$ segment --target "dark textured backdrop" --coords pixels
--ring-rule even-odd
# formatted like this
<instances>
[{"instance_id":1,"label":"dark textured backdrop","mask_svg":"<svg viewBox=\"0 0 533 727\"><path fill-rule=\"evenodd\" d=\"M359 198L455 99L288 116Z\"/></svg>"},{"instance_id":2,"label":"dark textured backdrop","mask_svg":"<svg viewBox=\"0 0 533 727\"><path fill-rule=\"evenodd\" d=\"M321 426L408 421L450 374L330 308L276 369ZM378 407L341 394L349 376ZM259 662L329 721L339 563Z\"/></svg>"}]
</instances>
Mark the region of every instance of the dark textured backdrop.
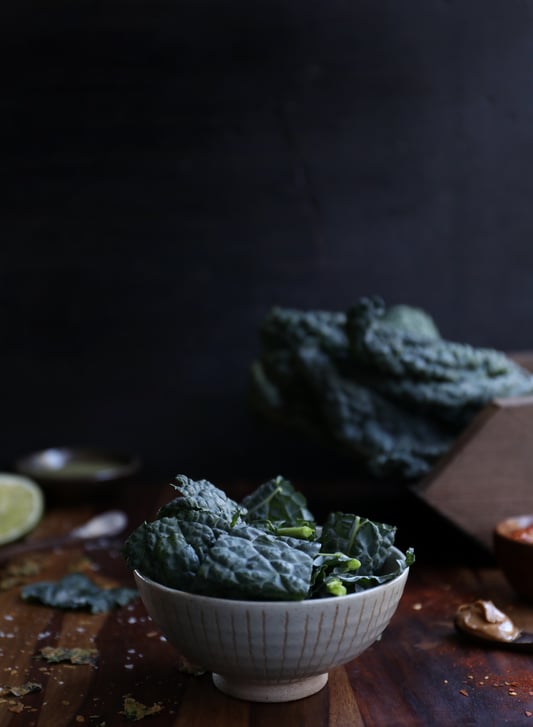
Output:
<instances>
[{"instance_id":1,"label":"dark textured backdrop","mask_svg":"<svg viewBox=\"0 0 533 727\"><path fill-rule=\"evenodd\" d=\"M533 2L416 0L406 3L370 0L177 2L167 0L21 1L0 8L2 164L0 283L1 349L1 466L33 447L67 443L107 444L138 451L152 470L216 477L219 473L262 474L328 471L332 459L304 443L257 426L244 401L249 365L258 350L257 328L271 304L343 310L362 294L381 293L388 302L417 304L432 312L446 337L509 350L533 347L533 204Z\"/></svg>"}]
</instances>

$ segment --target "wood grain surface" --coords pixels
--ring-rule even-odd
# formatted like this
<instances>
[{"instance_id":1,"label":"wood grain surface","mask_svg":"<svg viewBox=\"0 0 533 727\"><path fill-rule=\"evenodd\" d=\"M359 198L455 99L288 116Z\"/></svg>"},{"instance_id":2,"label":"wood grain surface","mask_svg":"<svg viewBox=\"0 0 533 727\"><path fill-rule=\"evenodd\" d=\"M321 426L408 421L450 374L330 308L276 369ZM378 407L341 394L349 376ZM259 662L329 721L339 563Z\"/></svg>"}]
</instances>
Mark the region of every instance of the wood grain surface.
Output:
<instances>
[{"instance_id":1,"label":"wood grain surface","mask_svg":"<svg viewBox=\"0 0 533 727\"><path fill-rule=\"evenodd\" d=\"M215 690L209 674L196 676L186 672L181 658L150 621L140 600L107 614L92 615L79 612L64 612L21 601L19 584L6 582L4 569L0 597L0 685L13 688L29 681L39 684L42 690L20 697L4 693L0 698L0 727L63 727L82 724L110 727L129 724L121 710L128 695L149 707L157 705L161 711L146 718L147 724L177 727L262 727L279 726L331 727L386 726L399 727L464 724L486 726L533 724L533 675L530 656L471 645L454 632L453 617L459 604L480 598L490 598L512 616L522 628L533 628L533 609L517 601L496 569L434 565L422 562L413 566L402 601L382 639L354 661L331 672L328 685L317 695L287 704L255 704L230 698ZM82 570L102 584L133 584L120 554L121 540L37 554L32 560L40 569L25 580L55 579L72 570ZM97 665L50 664L39 658L39 650L45 646L96 648L99 655ZM89 508L50 509L32 538L66 531L91 514ZM148 499L154 500L153 490L129 499L131 528L135 525Z\"/></svg>"}]
</instances>

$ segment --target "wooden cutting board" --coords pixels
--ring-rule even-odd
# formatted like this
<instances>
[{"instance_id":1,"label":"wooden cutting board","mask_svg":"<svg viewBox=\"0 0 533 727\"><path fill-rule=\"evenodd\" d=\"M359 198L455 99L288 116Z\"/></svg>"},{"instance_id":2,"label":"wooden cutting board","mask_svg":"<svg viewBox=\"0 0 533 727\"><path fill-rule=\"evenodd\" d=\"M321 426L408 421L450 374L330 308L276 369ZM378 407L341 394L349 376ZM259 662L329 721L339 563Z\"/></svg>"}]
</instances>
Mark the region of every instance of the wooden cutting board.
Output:
<instances>
[{"instance_id":1,"label":"wooden cutting board","mask_svg":"<svg viewBox=\"0 0 533 727\"><path fill-rule=\"evenodd\" d=\"M496 523L506 517L533 512L533 397L498 399L484 408L473 421L446 456L436 465L428 476L412 488L413 492L436 511L492 553L492 534ZM510 356L527 370L533 371L533 353L517 353Z\"/></svg>"},{"instance_id":2,"label":"wooden cutting board","mask_svg":"<svg viewBox=\"0 0 533 727\"><path fill-rule=\"evenodd\" d=\"M505 517L533 512L533 397L497 400L483 409L452 449L421 483L413 487L413 491L429 505L488 549L492 551L492 534L496 523Z\"/></svg>"}]
</instances>

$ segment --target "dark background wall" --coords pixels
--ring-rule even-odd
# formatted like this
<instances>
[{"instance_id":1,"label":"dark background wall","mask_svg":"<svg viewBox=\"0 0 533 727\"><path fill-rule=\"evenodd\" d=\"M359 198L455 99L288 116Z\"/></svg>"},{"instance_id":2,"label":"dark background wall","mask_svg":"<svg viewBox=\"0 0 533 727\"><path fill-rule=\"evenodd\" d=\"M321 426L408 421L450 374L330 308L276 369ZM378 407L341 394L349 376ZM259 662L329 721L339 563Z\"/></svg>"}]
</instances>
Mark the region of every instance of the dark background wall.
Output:
<instances>
[{"instance_id":1,"label":"dark background wall","mask_svg":"<svg viewBox=\"0 0 533 727\"><path fill-rule=\"evenodd\" d=\"M361 295L378 292L390 303L412 303L431 311L446 337L507 350L532 348L533 331L533 204L533 2L416 0L406 3L369 0L178 2L163 0L50 1L4 3L0 10L1 109L4 190L0 198L1 464L7 468L16 456L37 447L64 444L105 444L139 452L150 470L216 478L219 473L262 474L328 471L332 460L311 446L258 425L246 406L248 366L259 350L258 326L272 304L309 308L345 309Z\"/></svg>"}]
</instances>

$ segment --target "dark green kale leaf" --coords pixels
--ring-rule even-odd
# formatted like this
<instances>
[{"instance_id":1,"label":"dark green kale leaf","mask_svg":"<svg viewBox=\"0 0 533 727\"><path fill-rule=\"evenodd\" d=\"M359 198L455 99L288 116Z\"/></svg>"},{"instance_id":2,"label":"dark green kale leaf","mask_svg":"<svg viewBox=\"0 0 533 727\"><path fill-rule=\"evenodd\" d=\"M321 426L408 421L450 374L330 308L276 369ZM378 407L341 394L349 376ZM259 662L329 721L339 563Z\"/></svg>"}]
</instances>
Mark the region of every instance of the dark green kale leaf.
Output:
<instances>
[{"instance_id":1,"label":"dark green kale leaf","mask_svg":"<svg viewBox=\"0 0 533 727\"><path fill-rule=\"evenodd\" d=\"M452 342L399 328L388 320L385 305L381 298L362 298L348 313L347 330L354 360L371 369L374 375L370 380L373 386L383 393L451 420L455 418L460 426L464 426L472 414L494 398L510 396L521 396L533 393L533 376L502 353L492 349L474 347L467 344Z\"/></svg>"},{"instance_id":2,"label":"dark green kale leaf","mask_svg":"<svg viewBox=\"0 0 533 727\"><path fill-rule=\"evenodd\" d=\"M361 565L357 572L359 576L378 574L389 555L395 539L396 527L383 523L376 522L356 515L339 512L334 512L329 514L323 526L320 539L322 546L322 551L329 553L340 552L357 559Z\"/></svg>"},{"instance_id":3,"label":"dark green kale leaf","mask_svg":"<svg viewBox=\"0 0 533 727\"><path fill-rule=\"evenodd\" d=\"M312 597L316 598L333 596L339 596L362 591L381 585L394 579L415 562L414 549L407 549L405 557L393 558L389 554L379 572L371 574L363 574L360 569L338 569L333 573L325 576L322 583L318 578L313 590Z\"/></svg>"},{"instance_id":4,"label":"dark green kale leaf","mask_svg":"<svg viewBox=\"0 0 533 727\"><path fill-rule=\"evenodd\" d=\"M123 554L130 568L135 569L153 580L170 587L187 590L192 582L206 551L215 541L221 531L216 530L201 522L180 521L174 517L164 517L151 523L146 522L133 531L124 545Z\"/></svg>"},{"instance_id":5,"label":"dark green kale leaf","mask_svg":"<svg viewBox=\"0 0 533 727\"><path fill-rule=\"evenodd\" d=\"M328 357L316 349L300 349L298 356L301 375L309 385L310 395L336 445L364 460L370 471L379 476L399 473L408 478L419 477L427 472L430 465L446 452L453 442L453 436L439 423L430 421L424 415L407 410L368 387L340 374Z\"/></svg>"},{"instance_id":6,"label":"dark green kale leaf","mask_svg":"<svg viewBox=\"0 0 533 727\"><path fill-rule=\"evenodd\" d=\"M314 311L304 311L279 307L274 307L264 319L260 332L262 340L267 350L284 350L291 349L304 345L315 345L334 357L339 356L344 359L349 346L346 330L346 314L342 312Z\"/></svg>"},{"instance_id":7,"label":"dark green kale leaf","mask_svg":"<svg viewBox=\"0 0 533 727\"><path fill-rule=\"evenodd\" d=\"M180 495L162 507L157 514L158 518L169 517L177 517L182 520L198 521L214 527L223 528L231 526L240 516L242 508L235 502L227 496L225 492L206 480L194 481L184 475L176 475L177 484L171 486L179 491Z\"/></svg>"},{"instance_id":8,"label":"dark green kale leaf","mask_svg":"<svg viewBox=\"0 0 533 727\"><path fill-rule=\"evenodd\" d=\"M86 576L79 573L74 573L67 575L58 581L52 582L46 581L29 584L23 587L21 591L22 599L29 602L37 602L50 607L73 610L83 609L95 613L107 612L118 606L125 606L139 595L135 589L121 587L113 588L102 588L97 585Z\"/></svg>"},{"instance_id":9,"label":"dark green kale leaf","mask_svg":"<svg viewBox=\"0 0 533 727\"><path fill-rule=\"evenodd\" d=\"M361 564L359 560L341 552L327 553L320 551L316 557L314 563L311 592L311 598L320 597L346 595L349 591L342 582L342 577L347 574L352 574L360 569Z\"/></svg>"},{"instance_id":10,"label":"dark green kale leaf","mask_svg":"<svg viewBox=\"0 0 533 727\"><path fill-rule=\"evenodd\" d=\"M278 476L261 485L243 499L241 503L245 512L244 519L251 524L260 521L278 521L278 523L295 524L302 522L312 522L314 517L307 507L306 497L300 492L296 491L291 482L281 476Z\"/></svg>"},{"instance_id":11,"label":"dark green kale leaf","mask_svg":"<svg viewBox=\"0 0 533 727\"><path fill-rule=\"evenodd\" d=\"M533 380L528 372L517 369L502 374L496 378L483 378L481 374L466 373L462 379L454 382L421 380L405 378L401 379L373 377L373 388L394 401L401 401L419 410L428 412L436 422L440 420L459 432L464 429L480 409L494 399L500 398L529 395L533 394Z\"/></svg>"},{"instance_id":12,"label":"dark green kale leaf","mask_svg":"<svg viewBox=\"0 0 533 727\"><path fill-rule=\"evenodd\" d=\"M365 574L361 572L350 574L343 574L339 576L350 590L349 592L356 592L377 586L392 580L402 573L405 569L413 565L415 558L414 550L410 547L406 552L404 557L392 558L390 554L385 560L379 571L371 574Z\"/></svg>"},{"instance_id":13,"label":"dark green kale leaf","mask_svg":"<svg viewBox=\"0 0 533 727\"><path fill-rule=\"evenodd\" d=\"M232 533L223 533L209 550L199 569L193 585L193 592L218 597L245 600L303 600L308 594L311 581L314 557L321 546L317 543L284 538L270 535L264 531L252 528L240 527Z\"/></svg>"},{"instance_id":14,"label":"dark green kale leaf","mask_svg":"<svg viewBox=\"0 0 533 727\"><path fill-rule=\"evenodd\" d=\"M496 398L533 395L533 375L501 352L443 340L431 316L420 309L404 305L386 307L382 298L362 298L347 313L274 308L265 318L261 327L262 352L251 368L250 402L257 412L279 425L297 430L327 446L341 448L351 454L378 477L399 475L404 479L419 479L448 451L462 431L483 406Z\"/></svg>"},{"instance_id":15,"label":"dark green kale leaf","mask_svg":"<svg viewBox=\"0 0 533 727\"><path fill-rule=\"evenodd\" d=\"M401 403L382 395L374 384L375 372L370 372L353 357L346 331L341 332L347 316L317 312L299 315L294 311L276 309L266 320L267 329L273 329L273 320L284 333L263 338L265 347L260 358L252 367L251 388L251 402L256 410L276 423L304 432L314 440L352 454L376 476L399 475L410 479L425 475L433 463L449 449L456 435L441 422L433 421L426 414L408 410ZM426 331L427 337L438 335L431 319L417 309L399 306L390 309L391 325L405 331ZM329 335L317 334L325 329L317 323L322 318L336 321L333 328L326 326Z\"/></svg>"},{"instance_id":16,"label":"dark green kale leaf","mask_svg":"<svg viewBox=\"0 0 533 727\"><path fill-rule=\"evenodd\" d=\"M424 310L411 306L402 304L398 304L385 309L383 315L383 322L393 326L397 331L414 334L422 338L432 338L437 339L441 337L435 322L431 316Z\"/></svg>"},{"instance_id":17,"label":"dark green kale leaf","mask_svg":"<svg viewBox=\"0 0 533 727\"><path fill-rule=\"evenodd\" d=\"M383 584L395 578L416 561L413 549L408 549L405 555L393 549L394 540L396 529L389 525L372 521L349 514L339 513L331 513L323 529L322 539L325 544L315 560L311 598L318 598L344 595L357 592ZM326 548L337 545L347 552L326 553ZM359 556L350 558L348 552Z\"/></svg>"}]
</instances>

